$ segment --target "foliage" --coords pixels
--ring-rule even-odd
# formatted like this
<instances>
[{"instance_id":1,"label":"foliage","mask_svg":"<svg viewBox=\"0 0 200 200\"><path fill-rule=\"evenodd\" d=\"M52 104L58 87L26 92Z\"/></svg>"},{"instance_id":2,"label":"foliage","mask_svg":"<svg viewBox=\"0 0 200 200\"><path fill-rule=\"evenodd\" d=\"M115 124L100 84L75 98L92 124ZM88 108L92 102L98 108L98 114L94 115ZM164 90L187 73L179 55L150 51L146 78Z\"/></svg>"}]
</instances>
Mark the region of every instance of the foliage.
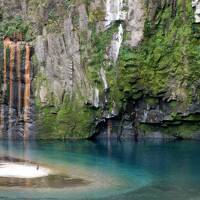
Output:
<instances>
[{"instance_id":1,"label":"foliage","mask_svg":"<svg viewBox=\"0 0 200 200\"><path fill-rule=\"evenodd\" d=\"M40 121L38 125L40 129L37 138L40 139L57 139L78 138L87 138L90 134L90 130L92 129L93 123L93 112L87 109L86 108L82 103L77 100L72 101L69 99L65 99L65 100L62 105L59 106L59 108L48 106L43 107L40 111Z\"/></svg>"},{"instance_id":2,"label":"foliage","mask_svg":"<svg viewBox=\"0 0 200 200\"><path fill-rule=\"evenodd\" d=\"M28 23L25 22L21 17L17 16L14 18L1 21L0 26L0 37L3 38L4 36L13 37L14 33L22 33L26 41L29 41L33 39L32 31Z\"/></svg>"},{"instance_id":3,"label":"foliage","mask_svg":"<svg viewBox=\"0 0 200 200\"><path fill-rule=\"evenodd\" d=\"M178 138L190 139L191 138L197 134L199 134L200 126L199 122L195 121L187 121L183 123L180 121L175 121L174 123L168 126L160 126L156 124L140 124L140 126L138 127L141 132L147 136L152 133L155 132L159 132L163 133L167 136L172 136Z\"/></svg>"},{"instance_id":4,"label":"foliage","mask_svg":"<svg viewBox=\"0 0 200 200\"><path fill-rule=\"evenodd\" d=\"M188 14L187 19L183 19L180 8L175 18L171 18L171 8L167 7L158 14L158 23L147 21L145 33L146 32L144 40L138 49L131 49L126 47L121 51L120 62L120 89L125 95L125 99L137 99L141 97L141 95L149 94L151 96L158 96L164 93L169 96L165 97L170 99L172 89L177 100L182 101L189 102L191 101L189 93L191 92L191 88L195 81L197 81L199 76L199 71L198 69L200 56L198 52L199 48L199 40L194 37L194 32L192 31L193 17L190 7L192 6L188 4L187 11Z\"/></svg>"},{"instance_id":5,"label":"foliage","mask_svg":"<svg viewBox=\"0 0 200 200\"><path fill-rule=\"evenodd\" d=\"M66 9L68 9L70 5L71 5L73 0L64 0L64 5Z\"/></svg>"},{"instance_id":6,"label":"foliage","mask_svg":"<svg viewBox=\"0 0 200 200\"><path fill-rule=\"evenodd\" d=\"M142 99L146 105L150 105L153 103L151 98L150 103L148 97L153 98L153 101L157 99L158 100L157 105L161 99L164 105L169 107L171 111L171 122L163 122L163 124L140 124L139 129L143 132L149 133L153 131L158 131L163 132L169 135L186 138L198 132L199 128L199 117L195 115L194 116L184 117L179 115L179 109L181 106L183 112L187 112L189 107L200 101L200 88L199 79L200 73L199 68L200 64L199 62L200 58L199 49L200 44L199 35L199 30L193 19L194 14L193 13L190 2L187 2L185 9L183 11L182 1L177 0L178 4L176 14L172 16L170 4L161 8L153 19L147 19L145 26L145 36L140 46L134 49L124 46L121 52L119 67L120 65L119 88L124 102L136 102Z\"/></svg>"}]
</instances>

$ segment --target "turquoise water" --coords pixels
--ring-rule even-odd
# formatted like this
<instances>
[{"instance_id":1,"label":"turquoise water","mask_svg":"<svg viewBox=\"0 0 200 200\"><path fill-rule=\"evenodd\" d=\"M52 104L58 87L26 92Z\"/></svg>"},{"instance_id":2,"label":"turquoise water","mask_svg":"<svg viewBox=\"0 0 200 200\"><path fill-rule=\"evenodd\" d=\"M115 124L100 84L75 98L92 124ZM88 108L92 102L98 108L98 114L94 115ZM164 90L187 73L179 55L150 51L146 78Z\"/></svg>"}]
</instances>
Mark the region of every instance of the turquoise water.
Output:
<instances>
[{"instance_id":1,"label":"turquoise water","mask_svg":"<svg viewBox=\"0 0 200 200\"><path fill-rule=\"evenodd\" d=\"M117 142L104 141L94 142L85 141L53 142L33 142L29 143L17 142L9 142L5 141L0 143L0 155L5 155L23 159L38 163L60 171L70 176L77 178L82 178L91 182L89 185L72 187L56 188L48 187L44 188L10 187L0 187L0 199L64 199L77 200L81 199L86 200L100 199L119 200L155 200L159 199L166 200L195 200L200 199L200 143L193 141L178 141L174 142L148 141L143 141L136 143L131 141Z\"/></svg>"}]
</instances>

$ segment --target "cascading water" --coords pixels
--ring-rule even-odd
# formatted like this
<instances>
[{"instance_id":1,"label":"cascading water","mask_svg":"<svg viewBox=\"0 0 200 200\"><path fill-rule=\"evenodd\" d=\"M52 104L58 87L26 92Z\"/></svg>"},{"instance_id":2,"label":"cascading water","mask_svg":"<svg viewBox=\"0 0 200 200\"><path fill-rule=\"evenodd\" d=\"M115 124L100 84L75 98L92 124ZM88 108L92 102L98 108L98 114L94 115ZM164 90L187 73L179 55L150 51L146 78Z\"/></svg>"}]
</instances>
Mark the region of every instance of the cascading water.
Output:
<instances>
[{"instance_id":1,"label":"cascading water","mask_svg":"<svg viewBox=\"0 0 200 200\"><path fill-rule=\"evenodd\" d=\"M105 26L108 27L110 26L112 22L120 20L125 20L126 16L126 12L123 11L123 0L107 0L106 3L106 19Z\"/></svg>"},{"instance_id":2,"label":"cascading water","mask_svg":"<svg viewBox=\"0 0 200 200\"><path fill-rule=\"evenodd\" d=\"M194 15L195 15L194 18L195 16L195 21L196 23L200 23L200 1L198 0L193 0L192 2L192 6L195 10Z\"/></svg>"},{"instance_id":3,"label":"cascading water","mask_svg":"<svg viewBox=\"0 0 200 200\"><path fill-rule=\"evenodd\" d=\"M26 58L25 71L25 84L24 101L24 121L27 122L29 120L29 116L30 100L31 84L30 73L30 52L31 50L29 45L27 43L25 47L26 49L26 56L25 60ZM27 123L26 124L25 122L24 133L24 138L27 139L29 135Z\"/></svg>"},{"instance_id":4,"label":"cascading water","mask_svg":"<svg viewBox=\"0 0 200 200\"><path fill-rule=\"evenodd\" d=\"M118 28L118 32L113 35L113 40L111 42L109 53L109 58L115 62L117 61L119 54L119 53L123 39L123 28L121 24L120 24Z\"/></svg>"},{"instance_id":5,"label":"cascading water","mask_svg":"<svg viewBox=\"0 0 200 200\"><path fill-rule=\"evenodd\" d=\"M4 54L3 77L2 99L1 112L1 134L2 138L16 139L20 138L27 139L30 137L29 130L31 107L31 61L30 63L31 55L31 47L23 42L19 41L19 37L15 36L13 41L7 37L4 40Z\"/></svg>"},{"instance_id":6,"label":"cascading water","mask_svg":"<svg viewBox=\"0 0 200 200\"><path fill-rule=\"evenodd\" d=\"M114 24L118 23L118 31L114 33L110 44L108 47L107 54L108 61L107 64L110 65L110 63L116 64L116 63L118 59L121 46L123 39L124 32L122 23L126 18L127 13L124 9L124 0L106 0L106 5L105 3L106 9L105 25L105 29L109 28ZM113 100L113 106L111 112L109 109L107 105L109 105L109 87L106 78L106 73L104 69L107 69L102 67L101 66L100 73L100 77L101 77L104 88L104 103L103 107L104 109L104 113L103 117L106 119L107 123L107 135L109 139L111 137L112 129L112 122L111 118L115 117L117 115L117 111L116 104Z\"/></svg>"},{"instance_id":7,"label":"cascading water","mask_svg":"<svg viewBox=\"0 0 200 200\"><path fill-rule=\"evenodd\" d=\"M9 47L10 51L10 66L8 67L10 67L9 71L10 69L9 78L10 81L9 86L9 94L10 92L9 97L9 126L8 137L11 138L12 134L12 129L15 121L14 116L14 107L13 96L14 96L13 94L14 90L13 86L14 78L13 73L14 75L14 71L15 65L14 67L15 61L16 44L17 43L13 43L11 42Z\"/></svg>"},{"instance_id":8,"label":"cascading water","mask_svg":"<svg viewBox=\"0 0 200 200\"><path fill-rule=\"evenodd\" d=\"M100 75L103 82L104 87L104 91L107 91L109 87L108 86L107 80L106 77L105 71L103 67L101 67L100 71Z\"/></svg>"},{"instance_id":9,"label":"cascading water","mask_svg":"<svg viewBox=\"0 0 200 200\"><path fill-rule=\"evenodd\" d=\"M99 106L99 90L100 89L96 88L94 90L94 97L93 101L94 107L98 108Z\"/></svg>"},{"instance_id":10,"label":"cascading water","mask_svg":"<svg viewBox=\"0 0 200 200\"><path fill-rule=\"evenodd\" d=\"M124 5L123 4L123 0L106 0L106 5L105 3L106 8L105 25L106 30L108 28L112 25L112 23L116 21L125 20L126 16L126 12L123 9ZM110 48L108 54L109 60L113 61L114 63L117 61L121 45L121 44L123 40L123 27L121 23L120 24L118 28L118 32L113 35L113 38L111 42ZM107 96L108 84L106 78L105 72L103 68L101 68L100 71L100 75L104 86L105 96L105 102L103 103L107 103L108 99ZM96 88L95 87L94 94L93 103L94 107L99 107L99 90Z\"/></svg>"},{"instance_id":11,"label":"cascading water","mask_svg":"<svg viewBox=\"0 0 200 200\"><path fill-rule=\"evenodd\" d=\"M10 40L9 39L5 39L4 42L4 58L3 73L3 96L2 100L1 113L1 128L3 128L5 123L3 122L5 122L4 113L4 108L3 104L5 104L5 100L7 87L7 55L6 57L7 53L7 51L6 53L8 46L9 48L10 42Z\"/></svg>"},{"instance_id":12,"label":"cascading water","mask_svg":"<svg viewBox=\"0 0 200 200\"><path fill-rule=\"evenodd\" d=\"M18 88L18 115L20 115L21 111L21 84L22 86L21 81L21 55L20 46L18 42L17 44L17 72Z\"/></svg>"},{"instance_id":13,"label":"cascading water","mask_svg":"<svg viewBox=\"0 0 200 200\"><path fill-rule=\"evenodd\" d=\"M120 21L124 21L126 18L127 13L124 10L124 4L123 0L107 0L106 3L106 11L105 24L105 28L109 28L113 22ZM116 62L117 61L120 49L123 39L123 35L124 31L123 28L122 23L120 23L118 28L118 32L113 35L113 38L111 42L108 54L109 59L114 62Z\"/></svg>"}]
</instances>

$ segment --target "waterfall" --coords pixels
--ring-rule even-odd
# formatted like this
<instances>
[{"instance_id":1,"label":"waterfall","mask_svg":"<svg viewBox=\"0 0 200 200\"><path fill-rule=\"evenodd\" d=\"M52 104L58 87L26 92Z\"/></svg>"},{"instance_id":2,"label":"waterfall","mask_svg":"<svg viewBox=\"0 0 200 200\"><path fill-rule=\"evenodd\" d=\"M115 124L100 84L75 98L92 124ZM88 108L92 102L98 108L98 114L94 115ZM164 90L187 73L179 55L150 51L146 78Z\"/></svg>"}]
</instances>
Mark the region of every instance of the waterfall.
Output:
<instances>
[{"instance_id":1,"label":"waterfall","mask_svg":"<svg viewBox=\"0 0 200 200\"><path fill-rule=\"evenodd\" d=\"M108 28L111 26L112 22L119 21L124 21L126 18L127 13L124 9L124 7L123 0L107 0L106 3L106 12L105 23L105 27ZM108 54L109 59L110 59L115 62L117 61L121 45L121 44L123 40L123 33L124 31L121 22L118 28L118 32L113 35L113 38L111 42Z\"/></svg>"},{"instance_id":2,"label":"waterfall","mask_svg":"<svg viewBox=\"0 0 200 200\"><path fill-rule=\"evenodd\" d=\"M117 107L117 106L114 100L113 99L112 111L111 112L112 116L116 116L118 114Z\"/></svg>"},{"instance_id":3,"label":"waterfall","mask_svg":"<svg viewBox=\"0 0 200 200\"><path fill-rule=\"evenodd\" d=\"M105 25L105 29L111 28L109 27L117 21L121 23L119 23L118 29L116 33L114 33L110 44L108 47L107 53L108 63L113 62L114 64L117 62L122 42L123 42L123 38L124 32L122 24L123 22L126 18L127 13L124 9L124 0L106 0L106 10ZM106 78L105 72L103 68L103 66L100 71L100 75L104 85L104 92L105 90L104 99L105 99L104 104L106 110L106 105L108 104L109 98L109 94L107 91L109 86L108 85ZM106 118L109 118L115 115L116 115L116 105L114 101L113 106L113 108L111 112L107 110ZM107 133L108 131L108 137L110 137L112 129L112 123L109 119L108 122L108 128Z\"/></svg>"},{"instance_id":4,"label":"waterfall","mask_svg":"<svg viewBox=\"0 0 200 200\"><path fill-rule=\"evenodd\" d=\"M108 89L108 85L106 77L105 71L103 67L101 67L100 71L100 75L103 82L104 87L104 91L107 91Z\"/></svg>"},{"instance_id":5,"label":"waterfall","mask_svg":"<svg viewBox=\"0 0 200 200\"><path fill-rule=\"evenodd\" d=\"M29 136L27 124L30 118L30 110L31 80L31 48L27 43L26 45L22 42L18 41L18 38L14 38L14 41L7 37L4 40L4 53L3 76L2 98L1 113L1 121L2 137L15 138L19 136L27 139ZM19 128L21 131L20 125L24 122L24 132L17 132ZM25 55L21 54L22 49L24 53L25 51ZM23 61L25 61L25 67ZM23 118L20 117L23 116Z\"/></svg>"},{"instance_id":6,"label":"waterfall","mask_svg":"<svg viewBox=\"0 0 200 200\"><path fill-rule=\"evenodd\" d=\"M107 0L106 3L106 14L105 23L105 27L110 27L110 26L112 22L120 20L124 20L126 17L126 13L127 12L123 11L123 0Z\"/></svg>"},{"instance_id":7,"label":"waterfall","mask_svg":"<svg viewBox=\"0 0 200 200\"><path fill-rule=\"evenodd\" d=\"M143 117L142 121L145 122L146 122L148 118L148 114L150 110L150 106L147 104L146 108L143 112Z\"/></svg>"},{"instance_id":8,"label":"waterfall","mask_svg":"<svg viewBox=\"0 0 200 200\"><path fill-rule=\"evenodd\" d=\"M25 47L26 49L26 56L25 61L26 59L25 66L25 84L24 101L24 120L25 124L24 133L24 138L27 139L29 135L28 130L27 123L29 119L29 115L30 111L29 112L30 104L30 94L31 90L30 90L31 85L29 84L31 84L30 73L30 50L31 50L29 45L27 43Z\"/></svg>"},{"instance_id":9,"label":"waterfall","mask_svg":"<svg viewBox=\"0 0 200 200\"><path fill-rule=\"evenodd\" d=\"M9 87L10 85L10 90L9 103L9 107L12 108L13 104L13 70L14 66L15 50L15 45L16 44L12 43L10 45L10 77L9 75L10 80L10 84Z\"/></svg>"},{"instance_id":10,"label":"waterfall","mask_svg":"<svg viewBox=\"0 0 200 200\"><path fill-rule=\"evenodd\" d=\"M119 53L123 39L123 32L124 34L123 28L121 23L118 28L118 32L113 35L113 39L112 39L108 55L110 59L114 61L115 62L117 61L119 54Z\"/></svg>"},{"instance_id":11,"label":"waterfall","mask_svg":"<svg viewBox=\"0 0 200 200\"><path fill-rule=\"evenodd\" d=\"M145 123L147 120L148 116L148 112L149 111L145 110L143 112L143 117L142 121Z\"/></svg>"},{"instance_id":12,"label":"waterfall","mask_svg":"<svg viewBox=\"0 0 200 200\"><path fill-rule=\"evenodd\" d=\"M195 10L194 14L196 15L193 17L195 17L195 21L196 23L200 23L200 0L193 0L192 2L192 6Z\"/></svg>"},{"instance_id":13,"label":"waterfall","mask_svg":"<svg viewBox=\"0 0 200 200\"><path fill-rule=\"evenodd\" d=\"M4 105L5 101L6 92L7 88L7 49L10 45L11 42L10 39L6 38L4 41L4 57L3 72L3 93L2 98L3 96L2 100L1 113L1 129L3 129L5 124L5 120L4 115L5 109L3 105Z\"/></svg>"},{"instance_id":14,"label":"waterfall","mask_svg":"<svg viewBox=\"0 0 200 200\"><path fill-rule=\"evenodd\" d=\"M98 108L99 106L99 89L97 88L95 88L94 93L94 97L93 101L94 107Z\"/></svg>"},{"instance_id":15,"label":"waterfall","mask_svg":"<svg viewBox=\"0 0 200 200\"><path fill-rule=\"evenodd\" d=\"M14 67L15 62L15 58L16 44L14 43L10 43L10 61L9 72L10 70L9 77L10 81L9 84L9 128L8 137L11 138L11 131L13 127L14 120L12 119L14 118L13 113L13 104L14 106L13 97L13 80L14 82L13 72L15 65Z\"/></svg>"},{"instance_id":16,"label":"waterfall","mask_svg":"<svg viewBox=\"0 0 200 200\"><path fill-rule=\"evenodd\" d=\"M17 72L18 88L18 115L20 115L21 111L21 52L19 43L17 43Z\"/></svg>"},{"instance_id":17,"label":"waterfall","mask_svg":"<svg viewBox=\"0 0 200 200\"><path fill-rule=\"evenodd\" d=\"M3 72L4 76L3 93L5 97L5 93L7 88L7 47L8 49L11 43L10 39L6 38L4 41L4 74Z\"/></svg>"}]
</instances>

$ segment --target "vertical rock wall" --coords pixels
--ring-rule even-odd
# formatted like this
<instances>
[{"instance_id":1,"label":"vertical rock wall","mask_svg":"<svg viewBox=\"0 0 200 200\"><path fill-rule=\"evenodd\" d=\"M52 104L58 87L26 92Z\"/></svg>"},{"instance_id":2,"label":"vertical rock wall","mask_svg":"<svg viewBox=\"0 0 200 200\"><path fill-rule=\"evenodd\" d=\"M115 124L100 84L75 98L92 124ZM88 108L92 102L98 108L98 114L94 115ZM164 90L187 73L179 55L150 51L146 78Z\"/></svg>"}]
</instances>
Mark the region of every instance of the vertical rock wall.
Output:
<instances>
[{"instance_id":1,"label":"vertical rock wall","mask_svg":"<svg viewBox=\"0 0 200 200\"><path fill-rule=\"evenodd\" d=\"M29 129L32 124L32 118L31 114L32 109L31 92L31 81L32 77L31 72L31 46L22 42L17 40L16 35L13 40L7 37L4 40L4 55L3 76L1 110L1 138L18 139L20 138L25 140L31 138L33 135L30 134L30 129Z\"/></svg>"},{"instance_id":2,"label":"vertical rock wall","mask_svg":"<svg viewBox=\"0 0 200 200\"><path fill-rule=\"evenodd\" d=\"M120 135L124 132L122 127L126 127L129 133L135 134L137 127L149 124L156 124L160 127L163 123L168 127L168 121L179 123L175 118L180 117L178 113L182 112L181 116L190 115L198 98L197 62L198 58L196 47L198 43L198 17L199 1L188 2L184 1L134 0L93 0L89 1L77 0L71 1L55 0L37 1L33 0L15 1L9 1L1 0L1 35L9 35L19 29L23 34L24 40L33 42L34 52L32 63L34 70L33 90L36 108L38 126L42 131L42 138L88 137L93 125L104 124L109 130L109 135L112 136L111 129L119 129ZM181 106L174 110L172 104L179 102ZM188 16L194 15L194 19Z\"/></svg>"}]
</instances>

